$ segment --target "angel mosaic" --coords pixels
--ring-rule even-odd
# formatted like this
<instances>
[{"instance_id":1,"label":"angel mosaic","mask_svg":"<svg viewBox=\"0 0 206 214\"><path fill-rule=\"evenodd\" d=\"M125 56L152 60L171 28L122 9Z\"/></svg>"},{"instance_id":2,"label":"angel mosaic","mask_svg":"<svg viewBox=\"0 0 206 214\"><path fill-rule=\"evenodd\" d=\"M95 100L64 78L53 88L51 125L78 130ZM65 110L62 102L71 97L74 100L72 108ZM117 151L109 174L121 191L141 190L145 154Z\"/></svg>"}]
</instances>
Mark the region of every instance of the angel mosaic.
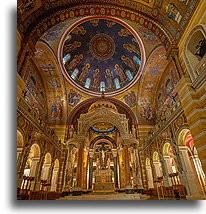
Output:
<instances>
[{"instance_id":1,"label":"angel mosaic","mask_svg":"<svg viewBox=\"0 0 206 214\"><path fill-rule=\"evenodd\" d=\"M85 30L83 26L77 26L79 27L75 27L74 30L73 29L71 33L77 35L81 34L82 35L86 34L87 30L86 32L86 28Z\"/></svg>"},{"instance_id":2,"label":"angel mosaic","mask_svg":"<svg viewBox=\"0 0 206 214\"><path fill-rule=\"evenodd\" d=\"M130 31L128 29L124 28L122 28L118 33L119 36L126 36L126 37L130 35L132 35Z\"/></svg>"},{"instance_id":3,"label":"angel mosaic","mask_svg":"<svg viewBox=\"0 0 206 214\"><path fill-rule=\"evenodd\" d=\"M70 91L68 95L68 104L73 107L78 103L79 103L80 99L81 101L82 95L72 89L70 89Z\"/></svg>"},{"instance_id":4,"label":"angel mosaic","mask_svg":"<svg viewBox=\"0 0 206 214\"><path fill-rule=\"evenodd\" d=\"M113 73L110 69L106 69L105 72L105 78L107 82L108 88L111 89L112 87L112 85Z\"/></svg>"},{"instance_id":5,"label":"angel mosaic","mask_svg":"<svg viewBox=\"0 0 206 214\"><path fill-rule=\"evenodd\" d=\"M127 78L123 70L119 65L120 64L115 64L115 70L119 76L122 83L125 82L125 81Z\"/></svg>"},{"instance_id":6,"label":"angel mosaic","mask_svg":"<svg viewBox=\"0 0 206 214\"><path fill-rule=\"evenodd\" d=\"M99 23L99 19L94 19L90 20L90 22L91 23L93 27L97 27Z\"/></svg>"},{"instance_id":7,"label":"angel mosaic","mask_svg":"<svg viewBox=\"0 0 206 214\"><path fill-rule=\"evenodd\" d=\"M93 77L93 87L97 88L96 87L98 86L100 77L100 71L98 68L94 70Z\"/></svg>"},{"instance_id":8,"label":"angel mosaic","mask_svg":"<svg viewBox=\"0 0 206 214\"><path fill-rule=\"evenodd\" d=\"M106 23L107 27L111 28L112 26L116 24L115 22L110 20L106 20Z\"/></svg>"},{"instance_id":9,"label":"angel mosaic","mask_svg":"<svg viewBox=\"0 0 206 214\"><path fill-rule=\"evenodd\" d=\"M128 93L124 96L124 99L125 103L129 105L130 107L134 107L137 103L137 101L136 96L134 91L132 91Z\"/></svg>"},{"instance_id":10,"label":"angel mosaic","mask_svg":"<svg viewBox=\"0 0 206 214\"><path fill-rule=\"evenodd\" d=\"M81 42L77 41L74 41L73 43L65 45L64 48L64 54L65 52L68 53L74 51L79 47L81 47Z\"/></svg>"},{"instance_id":11,"label":"angel mosaic","mask_svg":"<svg viewBox=\"0 0 206 214\"><path fill-rule=\"evenodd\" d=\"M84 82L87 75L89 71L90 65L91 64L87 63L83 66L82 71L79 77L79 81Z\"/></svg>"},{"instance_id":12,"label":"angel mosaic","mask_svg":"<svg viewBox=\"0 0 206 214\"><path fill-rule=\"evenodd\" d=\"M53 78L49 80L48 83L51 87L56 88L61 88L61 86L58 81L54 78Z\"/></svg>"},{"instance_id":13,"label":"angel mosaic","mask_svg":"<svg viewBox=\"0 0 206 214\"><path fill-rule=\"evenodd\" d=\"M80 55L75 55L74 57L69 64L65 65L66 69L71 70L75 69L76 66L81 62L83 58L83 54L78 54Z\"/></svg>"},{"instance_id":14,"label":"angel mosaic","mask_svg":"<svg viewBox=\"0 0 206 214\"><path fill-rule=\"evenodd\" d=\"M125 64L131 68L132 68L133 71L137 70L136 69L136 67L132 60L130 58L123 55L122 54L121 58Z\"/></svg>"},{"instance_id":15,"label":"angel mosaic","mask_svg":"<svg viewBox=\"0 0 206 214\"><path fill-rule=\"evenodd\" d=\"M139 57L141 53L140 54L140 50L141 49L137 48L138 47L132 44L126 43L128 44L123 44L123 48L130 52L133 52L136 53Z\"/></svg>"},{"instance_id":16,"label":"angel mosaic","mask_svg":"<svg viewBox=\"0 0 206 214\"><path fill-rule=\"evenodd\" d=\"M63 99L62 101L60 96L56 96L54 101L50 101L51 105L51 109L49 110L51 110L50 117L51 121L58 121L62 120L63 113L62 115L63 109Z\"/></svg>"}]
</instances>

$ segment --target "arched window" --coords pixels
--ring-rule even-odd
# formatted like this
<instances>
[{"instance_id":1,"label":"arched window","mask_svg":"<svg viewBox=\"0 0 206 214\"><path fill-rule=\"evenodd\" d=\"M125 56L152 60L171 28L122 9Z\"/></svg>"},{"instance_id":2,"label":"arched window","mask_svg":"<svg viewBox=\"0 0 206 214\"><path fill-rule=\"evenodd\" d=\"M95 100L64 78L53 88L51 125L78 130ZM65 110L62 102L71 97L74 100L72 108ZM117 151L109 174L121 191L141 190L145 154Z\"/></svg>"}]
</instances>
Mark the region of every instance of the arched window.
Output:
<instances>
[{"instance_id":1,"label":"arched window","mask_svg":"<svg viewBox=\"0 0 206 214\"><path fill-rule=\"evenodd\" d=\"M205 69L204 65L206 60L206 33L203 26L202 25L198 25L192 30L186 41L184 52L185 62L190 76L192 81L194 81L199 75L200 77L202 73L204 76Z\"/></svg>"},{"instance_id":2,"label":"arched window","mask_svg":"<svg viewBox=\"0 0 206 214\"><path fill-rule=\"evenodd\" d=\"M115 78L114 80L116 89L119 89L120 88L120 84L118 78Z\"/></svg>"},{"instance_id":3,"label":"arched window","mask_svg":"<svg viewBox=\"0 0 206 214\"><path fill-rule=\"evenodd\" d=\"M85 84L85 88L89 88L91 83L91 79L89 78L87 78Z\"/></svg>"},{"instance_id":4,"label":"arched window","mask_svg":"<svg viewBox=\"0 0 206 214\"><path fill-rule=\"evenodd\" d=\"M100 91L105 91L105 82L103 81L101 82L100 83Z\"/></svg>"},{"instance_id":5,"label":"arched window","mask_svg":"<svg viewBox=\"0 0 206 214\"><path fill-rule=\"evenodd\" d=\"M133 78L133 76L129 70L126 70L126 74L129 80L132 80Z\"/></svg>"},{"instance_id":6,"label":"arched window","mask_svg":"<svg viewBox=\"0 0 206 214\"><path fill-rule=\"evenodd\" d=\"M79 71L78 69L75 69L72 74L71 77L71 78L76 79L77 75L78 75Z\"/></svg>"},{"instance_id":7,"label":"arched window","mask_svg":"<svg viewBox=\"0 0 206 214\"><path fill-rule=\"evenodd\" d=\"M66 64L66 62L70 60L71 59L71 55L69 53L63 57L63 63Z\"/></svg>"},{"instance_id":8,"label":"arched window","mask_svg":"<svg viewBox=\"0 0 206 214\"><path fill-rule=\"evenodd\" d=\"M139 66L141 64L141 60L136 56L134 56L133 58L133 62L134 60Z\"/></svg>"}]
</instances>

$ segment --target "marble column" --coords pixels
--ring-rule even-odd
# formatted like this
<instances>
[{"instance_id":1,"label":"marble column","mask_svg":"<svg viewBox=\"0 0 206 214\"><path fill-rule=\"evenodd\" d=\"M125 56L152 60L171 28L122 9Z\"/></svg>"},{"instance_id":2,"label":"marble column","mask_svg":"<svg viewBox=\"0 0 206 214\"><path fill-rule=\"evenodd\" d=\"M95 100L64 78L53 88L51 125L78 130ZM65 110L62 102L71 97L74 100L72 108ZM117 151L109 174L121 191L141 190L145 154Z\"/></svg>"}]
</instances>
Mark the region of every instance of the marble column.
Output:
<instances>
[{"instance_id":1,"label":"marble column","mask_svg":"<svg viewBox=\"0 0 206 214\"><path fill-rule=\"evenodd\" d=\"M114 160L114 179L115 187L118 188L118 178L117 163L117 150L116 149L112 149L112 152Z\"/></svg>"},{"instance_id":2,"label":"marble column","mask_svg":"<svg viewBox=\"0 0 206 214\"><path fill-rule=\"evenodd\" d=\"M154 184L153 179L152 170L151 166L146 166L147 179L148 183L148 188L154 188Z\"/></svg>"},{"instance_id":3,"label":"marble column","mask_svg":"<svg viewBox=\"0 0 206 214\"><path fill-rule=\"evenodd\" d=\"M123 147L124 156L124 160L125 174L125 187L126 193L131 193L132 188L133 190L131 183L131 175L130 170L129 159L128 146L126 143Z\"/></svg>"},{"instance_id":4,"label":"marble column","mask_svg":"<svg viewBox=\"0 0 206 214\"><path fill-rule=\"evenodd\" d=\"M40 158L32 158L32 162L30 171L30 175L31 177L35 177L35 178L32 182L31 180L31 189L29 190L33 190L31 191L35 190L35 186L37 173L38 167L39 162Z\"/></svg>"},{"instance_id":5,"label":"marble column","mask_svg":"<svg viewBox=\"0 0 206 214\"><path fill-rule=\"evenodd\" d=\"M183 170L184 174L180 174L180 181L185 185L187 190L187 194L192 196L192 199L205 199L205 196L204 191L196 175L193 170L191 162L189 156L188 151L186 146L179 146L180 157L181 163L182 161Z\"/></svg>"},{"instance_id":6,"label":"marble column","mask_svg":"<svg viewBox=\"0 0 206 214\"><path fill-rule=\"evenodd\" d=\"M58 176L59 168L54 168L53 171L51 184L51 188L50 191L56 191L57 183Z\"/></svg>"},{"instance_id":7,"label":"marble column","mask_svg":"<svg viewBox=\"0 0 206 214\"><path fill-rule=\"evenodd\" d=\"M164 156L165 168L166 172L163 178L164 182L164 186L172 186L172 182L170 176L169 178L169 173L170 175L173 171L172 170L172 164L170 158L170 156Z\"/></svg>"},{"instance_id":8,"label":"marble column","mask_svg":"<svg viewBox=\"0 0 206 214\"><path fill-rule=\"evenodd\" d=\"M44 167L42 170L42 174L41 179L43 180L47 180L48 183L49 168L50 169L51 164L45 164L43 165Z\"/></svg>"},{"instance_id":9,"label":"marble column","mask_svg":"<svg viewBox=\"0 0 206 214\"><path fill-rule=\"evenodd\" d=\"M77 176L76 180L77 182L76 189L81 190L82 190L82 178L83 174L82 172L83 168L83 164L84 148L82 144L79 146L78 153L77 168Z\"/></svg>"},{"instance_id":10,"label":"marble column","mask_svg":"<svg viewBox=\"0 0 206 214\"><path fill-rule=\"evenodd\" d=\"M153 162L154 167L155 169L156 175L157 177L161 177L162 175L160 168L160 163L158 162Z\"/></svg>"},{"instance_id":11,"label":"marble column","mask_svg":"<svg viewBox=\"0 0 206 214\"><path fill-rule=\"evenodd\" d=\"M88 188L91 189L92 189L92 185L93 173L93 160L94 152L95 151L91 150L89 152L89 183Z\"/></svg>"}]
</instances>

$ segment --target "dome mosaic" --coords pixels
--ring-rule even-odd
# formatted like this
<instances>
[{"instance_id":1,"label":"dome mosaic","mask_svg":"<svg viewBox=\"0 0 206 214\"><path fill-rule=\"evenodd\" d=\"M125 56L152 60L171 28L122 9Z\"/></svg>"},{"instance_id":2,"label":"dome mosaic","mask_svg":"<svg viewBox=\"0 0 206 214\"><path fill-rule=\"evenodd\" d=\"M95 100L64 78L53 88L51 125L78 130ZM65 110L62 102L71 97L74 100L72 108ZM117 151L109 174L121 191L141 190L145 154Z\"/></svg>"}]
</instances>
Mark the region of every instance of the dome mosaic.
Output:
<instances>
[{"instance_id":1,"label":"dome mosaic","mask_svg":"<svg viewBox=\"0 0 206 214\"><path fill-rule=\"evenodd\" d=\"M60 52L62 71L66 79L73 85L83 91L95 95L100 95L103 93L107 95L114 93L122 92L127 89L137 81L141 75L143 52L141 45L140 46L141 41L137 35L134 35L134 30L124 23L110 18L88 18L81 21L66 32L62 41Z\"/></svg>"}]
</instances>

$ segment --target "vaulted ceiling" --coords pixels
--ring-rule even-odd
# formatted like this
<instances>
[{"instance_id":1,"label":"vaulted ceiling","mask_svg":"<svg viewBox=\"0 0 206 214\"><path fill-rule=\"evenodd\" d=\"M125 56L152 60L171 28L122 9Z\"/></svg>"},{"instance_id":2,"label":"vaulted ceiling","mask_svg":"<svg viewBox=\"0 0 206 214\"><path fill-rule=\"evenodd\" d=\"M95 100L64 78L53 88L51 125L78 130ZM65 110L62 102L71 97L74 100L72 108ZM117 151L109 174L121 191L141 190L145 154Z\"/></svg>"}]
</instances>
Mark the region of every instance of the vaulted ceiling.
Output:
<instances>
[{"instance_id":1,"label":"vaulted ceiling","mask_svg":"<svg viewBox=\"0 0 206 214\"><path fill-rule=\"evenodd\" d=\"M91 103L100 96L102 92L100 82L104 82L105 88L104 90L106 98L112 97L113 101L119 108L122 112L126 111L132 123L137 120L141 125L146 123L155 124L156 100L157 92L164 72L171 62L166 57L167 53L171 47L176 46L193 12L199 1L197 0L141 0L137 1L117 0L63 0L59 1L51 0L33 0L29 2L18 0L18 26L17 26L22 48L19 52L19 59L24 48L31 50L34 53L31 59L35 65L41 77L46 92L47 112L50 124L64 124L68 122L68 118L72 118L75 124L75 119L70 114L75 112L78 116L81 108L83 113L89 106L79 107L88 100ZM110 83L106 77L106 68L113 72L112 80ZM61 105L62 112L60 116L53 115L53 110ZM98 84L95 86L95 70L99 69L99 74ZM129 70L132 77L128 75L120 76L121 70ZM89 89L85 86L87 77L91 80ZM80 61L77 65L71 62L77 60L78 56ZM116 86L115 79L118 79L120 87ZM134 60L135 55L139 62ZM82 73L86 68L86 74ZM126 58L130 59L130 65L129 60L125 61ZM77 74L73 71L77 69ZM124 60L121 56L125 56ZM115 67L117 63L119 67Z\"/></svg>"}]
</instances>

